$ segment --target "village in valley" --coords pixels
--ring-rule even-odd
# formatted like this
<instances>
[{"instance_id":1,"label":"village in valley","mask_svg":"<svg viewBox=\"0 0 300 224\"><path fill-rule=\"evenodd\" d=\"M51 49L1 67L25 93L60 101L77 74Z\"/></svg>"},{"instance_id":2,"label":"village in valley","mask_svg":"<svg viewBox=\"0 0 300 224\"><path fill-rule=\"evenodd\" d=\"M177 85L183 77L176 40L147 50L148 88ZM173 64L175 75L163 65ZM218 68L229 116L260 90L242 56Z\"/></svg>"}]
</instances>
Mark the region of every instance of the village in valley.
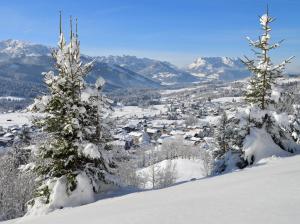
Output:
<instances>
[{"instance_id":1,"label":"village in valley","mask_svg":"<svg viewBox=\"0 0 300 224\"><path fill-rule=\"evenodd\" d=\"M247 104L244 99L244 90L247 86L247 79L243 80L228 82L218 82L196 83L188 87L151 90L150 95L147 91L143 94L153 96L138 106L135 92L121 98L110 94L110 102L109 119L113 129L111 130L113 134L111 143L113 147L134 154L140 151L161 151L169 150L173 151L175 147L182 148L181 152L176 151L172 158L181 157L183 158L194 159L199 163L198 178L206 175L203 169L203 165L199 158L203 157L200 150L214 150L217 146L214 138L223 114L227 113L227 119L234 119L239 112L247 109ZM20 140L20 136L24 138L35 135L41 131L32 124L35 116L42 116L39 114L32 114L28 108L21 111L9 111L1 114L0 133L0 150L11 146ZM297 89L300 78L286 76L279 80L279 89L284 90ZM155 163L159 162L170 158L160 155L156 155ZM190 177L188 174L185 178L181 176L178 180L188 181ZM143 164L142 169L151 163ZM273 96L276 97L276 91Z\"/></svg>"},{"instance_id":2,"label":"village in valley","mask_svg":"<svg viewBox=\"0 0 300 224\"><path fill-rule=\"evenodd\" d=\"M239 107L244 105L242 98L242 89L245 83L241 81L236 81L231 83L195 85L196 86L178 89L164 90L157 90L160 96L158 99L151 99L148 106L143 105L139 106L125 106L120 102L112 102L111 118L114 124L113 144L127 150L135 149L140 147L140 145L149 144L158 145L162 144L165 140L177 138L184 139L187 144L196 145L207 142L205 139L213 136L214 130L223 111L225 110L232 113ZM32 125L32 114L25 110L21 111L11 111L1 114L0 132L0 143L2 147L12 145L16 137L23 132L33 133L35 129Z\"/></svg>"}]
</instances>

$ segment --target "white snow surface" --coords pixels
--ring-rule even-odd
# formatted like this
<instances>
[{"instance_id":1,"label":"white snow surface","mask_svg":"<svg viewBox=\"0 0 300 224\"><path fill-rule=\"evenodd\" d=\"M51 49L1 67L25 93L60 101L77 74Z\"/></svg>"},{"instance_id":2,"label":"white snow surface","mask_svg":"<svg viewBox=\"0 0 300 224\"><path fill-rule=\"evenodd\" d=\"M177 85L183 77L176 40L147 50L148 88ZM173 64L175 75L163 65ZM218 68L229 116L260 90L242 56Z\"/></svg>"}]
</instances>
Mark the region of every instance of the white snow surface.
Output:
<instances>
[{"instance_id":1,"label":"white snow surface","mask_svg":"<svg viewBox=\"0 0 300 224\"><path fill-rule=\"evenodd\" d=\"M91 143L90 143L86 145L83 150L82 153L86 156L92 159L100 158L101 156L97 146L95 144Z\"/></svg>"},{"instance_id":2,"label":"white snow surface","mask_svg":"<svg viewBox=\"0 0 300 224\"><path fill-rule=\"evenodd\" d=\"M273 156L287 156L291 154L283 150L276 144L274 142L271 137L264 129L264 128L260 129L256 128L251 128L250 133L245 139L244 142L243 150L245 153L245 159L249 161L247 162L251 162L252 155L253 157L254 155L254 163L256 163L263 159Z\"/></svg>"},{"instance_id":3,"label":"white snow surface","mask_svg":"<svg viewBox=\"0 0 300 224\"><path fill-rule=\"evenodd\" d=\"M164 106L166 105L154 105L153 107L143 108L136 106L127 106L115 108L114 112L112 115L112 117L121 117L132 118L134 117L141 118L145 116L151 116L158 115L163 112L166 112L167 110L168 109Z\"/></svg>"},{"instance_id":4,"label":"white snow surface","mask_svg":"<svg viewBox=\"0 0 300 224\"><path fill-rule=\"evenodd\" d=\"M77 183L77 187L72 193L70 196L66 195L66 182L65 177L60 178L55 185L53 189L54 194L52 194L50 199L52 206L57 207L55 208L64 207L68 207L72 206L81 205L93 202L95 200L93 191L90 179L86 176L87 175L83 173L76 176Z\"/></svg>"},{"instance_id":5,"label":"white snow surface","mask_svg":"<svg viewBox=\"0 0 300 224\"><path fill-rule=\"evenodd\" d=\"M212 102L220 102L218 103L232 102L234 99L236 102L240 102L244 100L243 97L220 97L222 98L217 98L212 100Z\"/></svg>"},{"instance_id":6,"label":"white snow surface","mask_svg":"<svg viewBox=\"0 0 300 224\"><path fill-rule=\"evenodd\" d=\"M177 93L189 91L195 90L199 88L200 87L195 86L197 87L180 88L178 89L165 90L161 90L160 93L162 95L167 95Z\"/></svg>"},{"instance_id":7,"label":"white snow surface","mask_svg":"<svg viewBox=\"0 0 300 224\"><path fill-rule=\"evenodd\" d=\"M22 112L14 112L12 113L0 113L0 126L6 128L10 126L16 125L20 126L24 124L31 124L32 119L33 115L33 113L27 112L28 113Z\"/></svg>"},{"instance_id":8,"label":"white snow surface","mask_svg":"<svg viewBox=\"0 0 300 224\"><path fill-rule=\"evenodd\" d=\"M71 194L66 194L67 190L67 177L63 176L59 178L54 182L49 182L48 187L54 192L50 196L49 203L45 205L45 204L38 200L36 200L33 206L26 215L26 217L31 217L43 215L47 214L53 210L68 207L75 207L73 206L83 205L91 203L95 201L95 196L92 185L90 180L85 173L81 173L76 176L77 186L75 190Z\"/></svg>"},{"instance_id":9,"label":"white snow surface","mask_svg":"<svg viewBox=\"0 0 300 224\"><path fill-rule=\"evenodd\" d=\"M0 96L0 100L4 100L15 101L21 101L26 99L24 98L12 96Z\"/></svg>"},{"instance_id":10,"label":"white snow surface","mask_svg":"<svg viewBox=\"0 0 300 224\"><path fill-rule=\"evenodd\" d=\"M176 179L175 183L183 182L184 181L188 181L194 178L197 179L204 177L204 175L202 171L203 169L203 165L202 160L184 159L178 158L180 159L175 159L171 160L173 166L174 165L175 165L176 175ZM147 167L138 171L138 175L139 174L143 176L151 175L151 167ZM156 169L162 169L166 168L167 165L170 160L165 160L155 164ZM149 189L153 188L152 187L152 183L149 181L146 185L145 187Z\"/></svg>"},{"instance_id":11,"label":"white snow surface","mask_svg":"<svg viewBox=\"0 0 300 224\"><path fill-rule=\"evenodd\" d=\"M209 124L218 125L220 117L221 116L206 116L205 118L201 119L199 119L200 123L204 124L209 123Z\"/></svg>"},{"instance_id":12,"label":"white snow surface","mask_svg":"<svg viewBox=\"0 0 300 224\"><path fill-rule=\"evenodd\" d=\"M268 223L279 224L300 223L300 217L299 207L300 201L300 155L284 158L274 158L266 160L264 165L256 166L224 175L195 181L163 189L129 194L122 196L101 200L94 203L74 208L59 210L44 216L34 217L27 217L3 223L42 224L78 224L85 223L94 224L98 223L105 224L181 224L185 223L194 224L202 223L209 224L229 223L258 224L264 224Z\"/></svg>"}]
</instances>

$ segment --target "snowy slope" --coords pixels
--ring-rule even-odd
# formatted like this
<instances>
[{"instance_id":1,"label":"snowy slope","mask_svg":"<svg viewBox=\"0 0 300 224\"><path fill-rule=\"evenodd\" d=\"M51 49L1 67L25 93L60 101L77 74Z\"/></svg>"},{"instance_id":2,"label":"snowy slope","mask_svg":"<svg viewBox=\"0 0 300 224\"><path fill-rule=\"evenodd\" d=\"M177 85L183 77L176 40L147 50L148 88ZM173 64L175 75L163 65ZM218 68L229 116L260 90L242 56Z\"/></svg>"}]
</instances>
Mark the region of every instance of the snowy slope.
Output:
<instances>
[{"instance_id":1,"label":"snowy slope","mask_svg":"<svg viewBox=\"0 0 300 224\"><path fill-rule=\"evenodd\" d=\"M270 157L273 155L281 156L285 156L289 155L289 153L283 150L276 144L274 142L272 138L269 133L265 132L267 131L262 128L262 129L255 128L251 128L250 130L250 134L246 136L245 140L244 141L244 147L243 149L245 153L245 160L246 158L250 164L251 160L251 156L253 155L255 159L254 163L258 162L262 159Z\"/></svg>"},{"instance_id":2,"label":"snowy slope","mask_svg":"<svg viewBox=\"0 0 300 224\"><path fill-rule=\"evenodd\" d=\"M54 223L59 224L93 223L110 224L168 224L198 223L213 224L217 224L221 223L232 224L240 223L247 224L264 224L268 223L279 224L300 223L300 217L299 207L300 203L300 156L296 156L279 159L272 158L267 161L267 164L245 169L245 170L211 178L204 179L179 185L164 189L130 194L124 196L107 199L91 204L85 206L57 211L45 216L35 217L29 217L19 220L14 220L6 223L50 224Z\"/></svg>"},{"instance_id":3,"label":"snowy slope","mask_svg":"<svg viewBox=\"0 0 300 224\"><path fill-rule=\"evenodd\" d=\"M177 159L169 160L165 160L155 164L155 169L159 170L165 168L170 160L172 165L174 165L175 171L175 183L181 183L179 182L189 181L192 179L197 179L202 178L206 175L203 174L203 164L202 160L184 159L179 158ZM151 167L147 167L138 171L138 175L139 174L143 176L151 176ZM145 186L145 188L150 189L152 188L152 184L151 181L148 181Z\"/></svg>"}]
</instances>

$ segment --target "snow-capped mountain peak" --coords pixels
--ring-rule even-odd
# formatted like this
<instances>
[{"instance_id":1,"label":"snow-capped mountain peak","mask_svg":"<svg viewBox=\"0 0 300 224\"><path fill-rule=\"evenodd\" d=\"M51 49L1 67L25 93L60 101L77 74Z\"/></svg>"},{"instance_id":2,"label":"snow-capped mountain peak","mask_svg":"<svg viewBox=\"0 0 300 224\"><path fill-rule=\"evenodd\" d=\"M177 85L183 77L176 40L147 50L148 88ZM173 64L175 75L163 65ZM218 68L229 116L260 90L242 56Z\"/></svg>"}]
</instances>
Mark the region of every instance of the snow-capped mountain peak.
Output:
<instances>
[{"instance_id":1,"label":"snow-capped mountain peak","mask_svg":"<svg viewBox=\"0 0 300 224\"><path fill-rule=\"evenodd\" d=\"M111 56L91 57L86 55L82 55L83 62L90 61L95 59L94 69L88 77L89 81L92 81L100 76L106 80L106 85L112 89L117 88L157 88L163 85L184 84L188 84L201 81L220 80L235 80L244 78L250 74L246 72L242 63L237 59L225 57L202 57L197 59L190 65L186 68L179 68L166 61L162 61L146 58L139 58L135 56L124 55L120 56ZM52 48L44 45L31 43L26 41L14 40L11 39L0 42L0 53L1 71L0 78L4 78L10 82L23 82L24 86L28 81L28 87L34 83L41 88L42 80L41 73L48 70L53 69L53 62L51 56L51 52Z\"/></svg>"},{"instance_id":2,"label":"snow-capped mountain peak","mask_svg":"<svg viewBox=\"0 0 300 224\"><path fill-rule=\"evenodd\" d=\"M231 67L234 66L234 62L240 59L234 59L227 57L222 57L222 60L223 64L227 65Z\"/></svg>"},{"instance_id":3,"label":"snow-capped mountain peak","mask_svg":"<svg viewBox=\"0 0 300 224\"><path fill-rule=\"evenodd\" d=\"M37 88L42 88L42 81L43 77L40 73L54 69L53 62L51 55L52 48L38 44L34 44L29 42L9 39L10 40L0 41L0 63L1 61L0 70L1 70L0 79L5 78L6 82L15 82L17 81L29 86L28 92L30 92L30 87L34 82ZM160 86L158 83L131 70L120 66L116 64L110 64L103 62L95 61L94 68L87 77L88 82L93 82L100 76L106 80L106 86L108 89L123 88L150 88L154 87L156 88ZM82 60L85 62L91 61L97 58L85 55L81 55Z\"/></svg>"},{"instance_id":4,"label":"snow-capped mountain peak","mask_svg":"<svg viewBox=\"0 0 300 224\"><path fill-rule=\"evenodd\" d=\"M187 66L186 70L192 74L203 79L216 80L214 79L227 80L237 80L249 76L249 72L246 71L245 66L244 66L239 58L221 57L200 57L196 59L195 58L194 62Z\"/></svg>"},{"instance_id":5,"label":"snow-capped mountain peak","mask_svg":"<svg viewBox=\"0 0 300 224\"><path fill-rule=\"evenodd\" d=\"M26 41L22 41L18 40L8 39L9 40L1 41L0 44L0 53L6 54L10 56L11 57L20 57L25 55L28 56L34 56L49 55L51 50L49 47L43 45L35 44Z\"/></svg>"},{"instance_id":6,"label":"snow-capped mountain peak","mask_svg":"<svg viewBox=\"0 0 300 224\"><path fill-rule=\"evenodd\" d=\"M205 67L209 65L212 65L213 67L218 66L216 67L227 66L232 67L237 65L239 66L241 65L240 61L241 60L237 58L223 57L200 57L196 59L195 58L194 62L189 65L188 66L189 69L195 69L201 67Z\"/></svg>"},{"instance_id":7,"label":"snow-capped mountain peak","mask_svg":"<svg viewBox=\"0 0 300 224\"><path fill-rule=\"evenodd\" d=\"M188 69L192 69L205 66L206 65L206 61L202 58L197 58L194 62L189 65L188 64Z\"/></svg>"}]
</instances>

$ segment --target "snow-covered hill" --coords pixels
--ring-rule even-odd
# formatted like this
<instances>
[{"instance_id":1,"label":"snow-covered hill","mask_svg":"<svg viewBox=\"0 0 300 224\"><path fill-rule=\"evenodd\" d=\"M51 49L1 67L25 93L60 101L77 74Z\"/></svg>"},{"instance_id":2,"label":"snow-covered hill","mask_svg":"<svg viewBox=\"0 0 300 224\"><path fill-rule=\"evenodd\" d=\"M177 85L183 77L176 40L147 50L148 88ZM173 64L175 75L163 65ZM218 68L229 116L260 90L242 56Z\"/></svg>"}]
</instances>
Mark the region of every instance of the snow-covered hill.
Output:
<instances>
[{"instance_id":1,"label":"snow-covered hill","mask_svg":"<svg viewBox=\"0 0 300 224\"><path fill-rule=\"evenodd\" d=\"M179 159L168 160L164 160L155 164L154 169L154 170L158 171L164 169L169 165L172 168L170 169L174 168L174 183L178 183L182 182L189 181L192 179L197 179L201 178L205 176L204 172L203 161L199 159L187 159L177 158ZM151 166L140 169L138 172L138 174L145 177L146 176L151 177L152 174L153 176L153 168L154 167ZM153 185L151 178L149 178L149 179L145 184L144 188L147 189L152 189Z\"/></svg>"},{"instance_id":2,"label":"snow-covered hill","mask_svg":"<svg viewBox=\"0 0 300 224\"><path fill-rule=\"evenodd\" d=\"M79 207L59 210L44 216L36 217L27 217L17 220L13 220L3 223L58 224L94 223L111 224L147 224L168 223L172 224L193 223L217 224L222 223L264 224L268 223L279 224L300 223L300 217L299 208L300 200L300 156L282 158L271 158L254 167L245 169L241 171L211 178L207 178L163 189L143 192L133 193L127 195L101 200L95 203Z\"/></svg>"},{"instance_id":3,"label":"snow-covered hill","mask_svg":"<svg viewBox=\"0 0 300 224\"><path fill-rule=\"evenodd\" d=\"M236 80L242 79L249 76L249 72L247 71L245 67L242 63L240 59L236 58L222 57L201 57L196 59L193 63L187 66L186 70L197 77L198 77L205 80Z\"/></svg>"}]
</instances>

